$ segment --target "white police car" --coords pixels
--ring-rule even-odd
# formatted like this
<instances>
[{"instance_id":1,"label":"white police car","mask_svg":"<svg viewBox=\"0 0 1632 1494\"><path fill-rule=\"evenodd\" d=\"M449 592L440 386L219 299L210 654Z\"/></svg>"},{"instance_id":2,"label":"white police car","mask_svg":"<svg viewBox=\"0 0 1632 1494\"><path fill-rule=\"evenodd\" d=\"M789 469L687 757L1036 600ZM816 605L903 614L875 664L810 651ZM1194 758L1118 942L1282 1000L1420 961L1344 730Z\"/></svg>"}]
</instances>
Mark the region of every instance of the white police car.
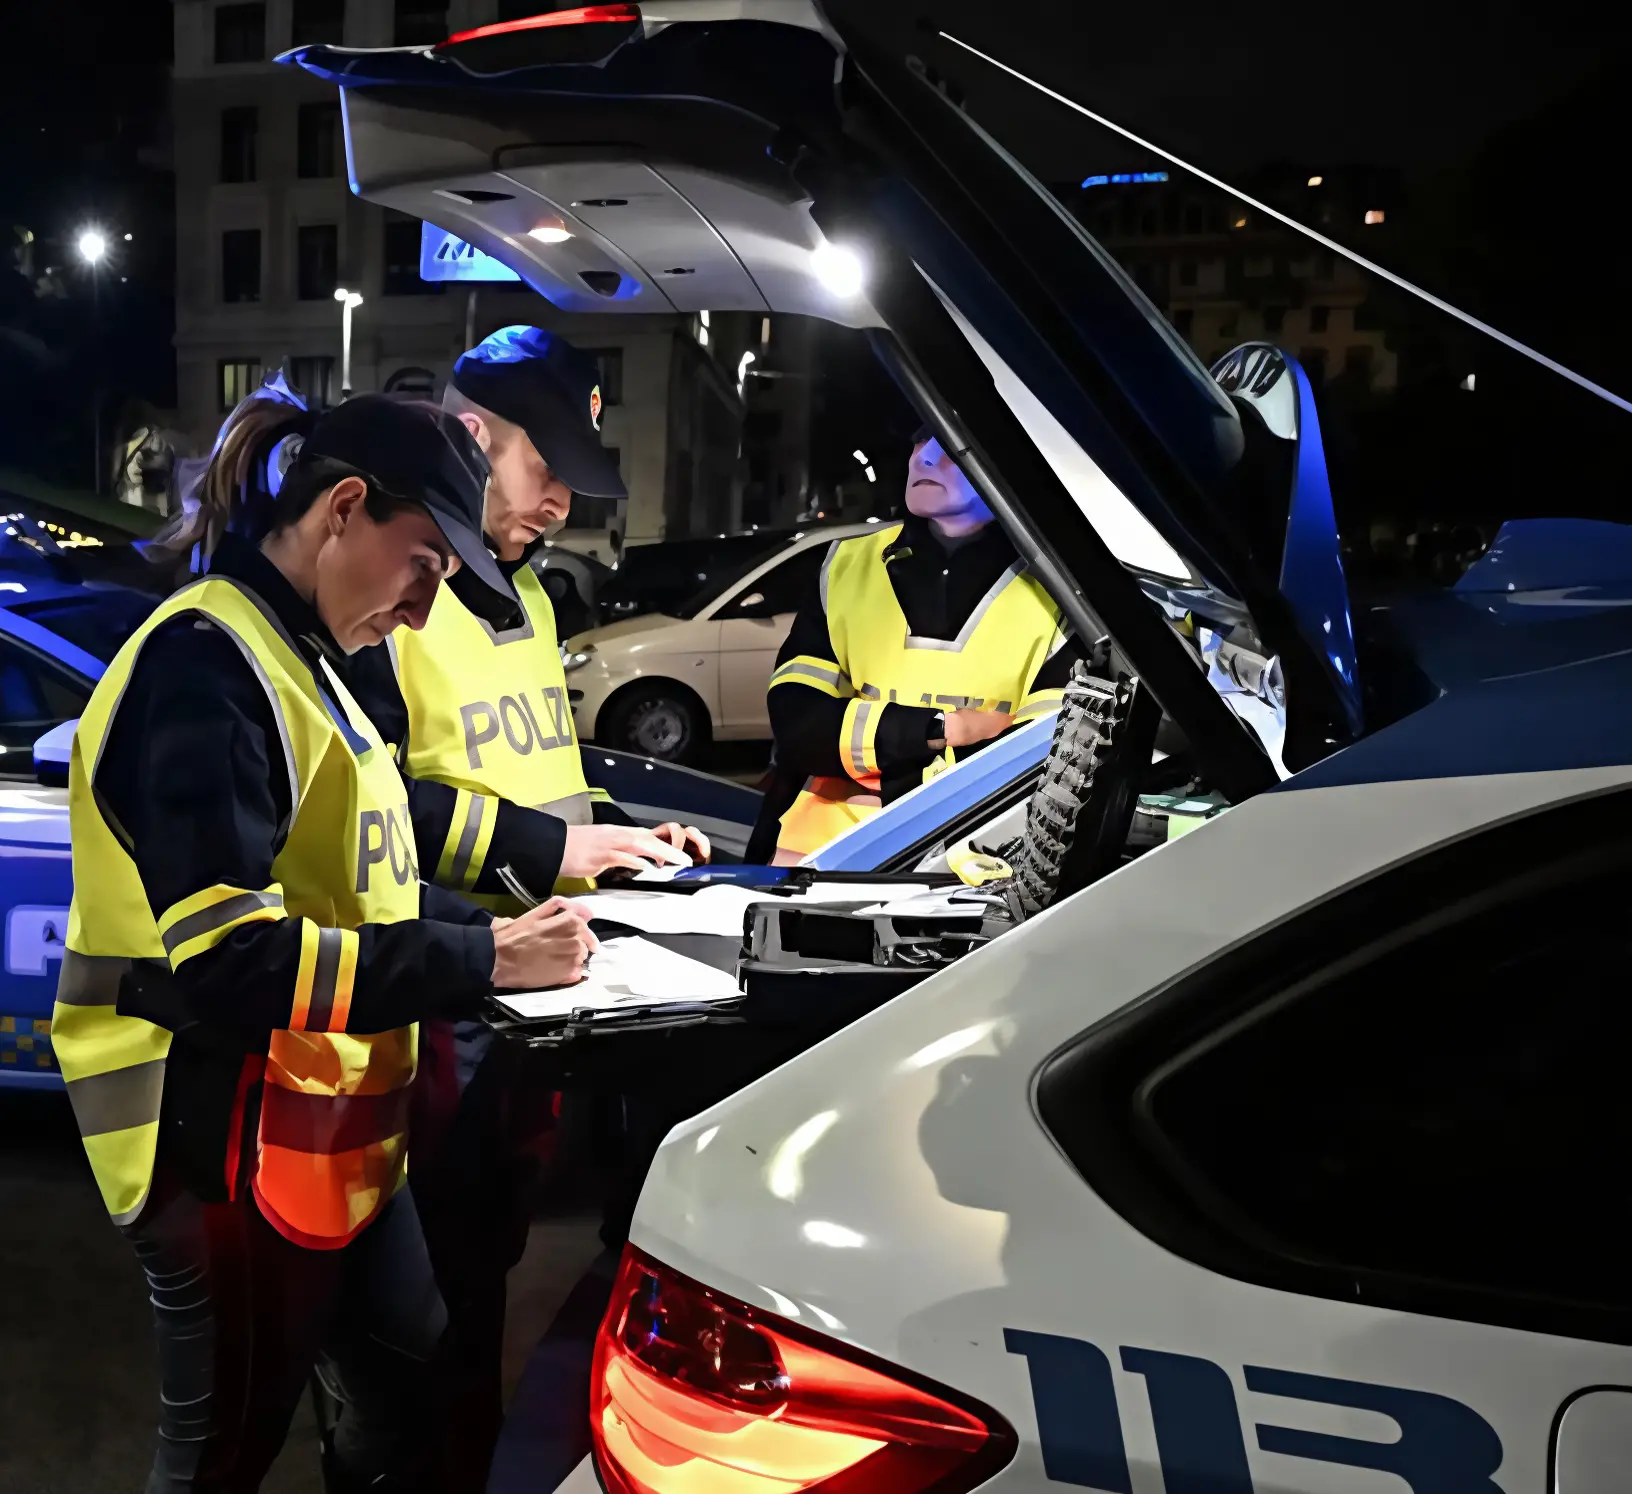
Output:
<instances>
[{"instance_id":1,"label":"white police car","mask_svg":"<svg viewBox=\"0 0 1632 1494\"><path fill-rule=\"evenodd\" d=\"M651 1173L595 1351L588 1421L595 1451L559 1487L616 1494L933 1494L1072 1487L1122 1494L1608 1493L1632 1483L1632 1356L1618 1189L1632 1124L1621 1073L1631 1022L1618 990L1631 954L1619 912L1632 854L1632 646L1618 592L1576 534L1513 530L1463 593L1386 618L1396 636L1362 658L1352 630L1311 389L1295 362L1264 346L1239 350L1213 379L1078 225L925 76L797 0L655 0L539 16L413 50L302 49L293 60L342 84L352 182L363 195L428 219L516 272L565 311L796 311L870 329L876 348L1084 634L1113 640L1111 665L1161 702L1189 780L1233 806L1017 926L670 1133ZM1198 665L1197 646L1238 689L1226 698Z\"/></svg>"}]
</instances>

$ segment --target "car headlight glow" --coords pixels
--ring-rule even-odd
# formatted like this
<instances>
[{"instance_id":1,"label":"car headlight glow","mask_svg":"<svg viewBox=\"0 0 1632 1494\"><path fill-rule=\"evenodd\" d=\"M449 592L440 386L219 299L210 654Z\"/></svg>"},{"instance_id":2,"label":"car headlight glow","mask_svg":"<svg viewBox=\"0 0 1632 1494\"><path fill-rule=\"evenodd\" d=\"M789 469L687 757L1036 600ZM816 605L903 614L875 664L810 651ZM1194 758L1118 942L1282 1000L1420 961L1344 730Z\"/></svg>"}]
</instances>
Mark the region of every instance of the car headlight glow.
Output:
<instances>
[{"instance_id":1,"label":"car headlight glow","mask_svg":"<svg viewBox=\"0 0 1632 1494\"><path fill-rule=\"evenodd\" d=\"M570 674L587 664L596 652L594 645L586 645L577 650L570 649L563 643L560 647L561 660L564 672Z\"/></svg>"}]
</instances>

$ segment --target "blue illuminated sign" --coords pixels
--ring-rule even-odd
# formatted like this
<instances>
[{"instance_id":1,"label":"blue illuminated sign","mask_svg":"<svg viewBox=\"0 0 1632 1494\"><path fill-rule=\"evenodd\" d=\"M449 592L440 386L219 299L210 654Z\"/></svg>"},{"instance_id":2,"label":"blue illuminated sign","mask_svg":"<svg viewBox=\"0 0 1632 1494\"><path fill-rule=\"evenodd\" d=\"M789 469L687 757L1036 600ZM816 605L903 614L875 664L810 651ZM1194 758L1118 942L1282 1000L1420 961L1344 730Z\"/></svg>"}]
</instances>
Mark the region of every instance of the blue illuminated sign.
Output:
<instances>
[{"instance_id":1,"label":"blue illuminated sign","mask_svg":"<svg viewBox=\"0 0 1632 1494\"><path fill-rule=\"evenodd\" d=\"M519 275L499 261L446 231L426 222L422 226L419 278L428 282L518 282Z\"/></svg>"},{"instance_id":2,"label":"blue illuminated sign","mask_svg":"<svg viewBox=\"0 0 1632 1494\"><path fill-rule=\"evenodd\" d=\"M1082 182L1083 189L1110 184L1147 184L1168 182L1169 174L1164 171L1091 175Z\"/></svg>"}]
</instances>

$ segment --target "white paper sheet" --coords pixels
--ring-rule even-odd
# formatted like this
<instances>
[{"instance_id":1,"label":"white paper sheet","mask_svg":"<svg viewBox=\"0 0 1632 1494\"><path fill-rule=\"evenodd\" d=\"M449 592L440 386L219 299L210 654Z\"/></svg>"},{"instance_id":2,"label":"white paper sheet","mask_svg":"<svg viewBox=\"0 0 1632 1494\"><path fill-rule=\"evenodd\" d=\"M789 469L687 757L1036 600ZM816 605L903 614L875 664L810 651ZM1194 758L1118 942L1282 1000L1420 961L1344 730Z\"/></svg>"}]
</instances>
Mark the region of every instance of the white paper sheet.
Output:
<instances>
[{"instance_id":1,"label":"white paper sheet","mask_svg":"<svg viewBox=\"0 0 1632 1494\"><path fill-rule=\"evenodd\" d=\"M734 938L742 936L745 914L753 904L767 902L792 907L885 898L893 900L929 892L925 885L819 883L804 894L781 896L732 884L709 885L689 895L628 888L585 894L573 900L589 910L591 917L618 922L651 934L707 934Z\"/></svg>"},{"instance_id":2,"label":"white paper sheet","mask_svg":"<svg viewBox=\"0 0 1632 1494\"><path fill-rule=\"evenodd\" d=\"M567 1015L578 1009L609 1010L660 1003L728 999L740 995L736 979L728 973L676 953L636 936L605 940L589 963L586 980L576 985L537 992L505 994L500 1003L516 1016L528 1019Z\"/></svg>"},{"instance_id":3,"label":"white paper sheet","mask_svg":"<svg viewBox=\"0 0 1632 1494\"><path fill-rule=\"evenodd\" d=\"M980 919L992 910L994 901L1001 907L1001 899L979 898L967 888L924 891L919 895L892 899L858 910L864 916L957 918Z\"/></svg>"}]
</instances>

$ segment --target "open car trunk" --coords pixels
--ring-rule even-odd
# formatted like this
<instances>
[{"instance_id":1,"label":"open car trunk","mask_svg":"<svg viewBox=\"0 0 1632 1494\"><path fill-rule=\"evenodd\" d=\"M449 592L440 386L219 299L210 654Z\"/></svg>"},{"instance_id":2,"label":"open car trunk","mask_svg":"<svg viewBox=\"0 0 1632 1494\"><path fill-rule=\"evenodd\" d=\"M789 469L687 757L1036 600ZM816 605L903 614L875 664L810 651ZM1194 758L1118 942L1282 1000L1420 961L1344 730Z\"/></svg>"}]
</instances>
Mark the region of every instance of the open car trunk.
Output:
<instances>
[{"instance_id":1,"label":"open car trunk","mask_svg":"<svg viewBox=\"0 0 1632 1494\"><path fill-rule=\"evenodd\" d=\"M1111 640L1117 665L1141 680L1185 738L1197 773L1234 803L1281 776L1262 740L1209 682L1197 643L1285 726L1278 755L1292 772L1353 739L1362 728L1348 608L1307 380L1274 348L1239 349L1211 377L1108 256L999 145L906 61L870 52L807 0L675 0L559 12L471 32L435 47L369 51L307 46L288 59L342 85L351 183L362 196L420 217L517 274L562 310L629 313L744 310L815 315L869 331L879 357L953 453L1082 635Z\"/></svg>"}]
</instances>

